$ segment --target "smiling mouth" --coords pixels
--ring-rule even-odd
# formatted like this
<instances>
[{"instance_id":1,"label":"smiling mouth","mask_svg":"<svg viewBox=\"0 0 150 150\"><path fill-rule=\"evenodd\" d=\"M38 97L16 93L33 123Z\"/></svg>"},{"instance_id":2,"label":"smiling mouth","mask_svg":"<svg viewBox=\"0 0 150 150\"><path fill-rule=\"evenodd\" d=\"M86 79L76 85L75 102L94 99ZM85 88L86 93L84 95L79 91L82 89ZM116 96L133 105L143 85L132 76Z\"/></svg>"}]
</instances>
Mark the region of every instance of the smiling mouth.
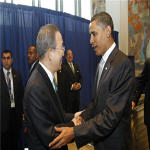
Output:
<instances>
[{"instance_id":1,"label":"smiling mouth","mask_svg":"<svg viewBox=\"0 0 150 150\"><path fill-rule=\"evenodd\" d=\"M98 48L96 47L98 46L93 46L94 49Z\"/></svg>"}]
</instances>

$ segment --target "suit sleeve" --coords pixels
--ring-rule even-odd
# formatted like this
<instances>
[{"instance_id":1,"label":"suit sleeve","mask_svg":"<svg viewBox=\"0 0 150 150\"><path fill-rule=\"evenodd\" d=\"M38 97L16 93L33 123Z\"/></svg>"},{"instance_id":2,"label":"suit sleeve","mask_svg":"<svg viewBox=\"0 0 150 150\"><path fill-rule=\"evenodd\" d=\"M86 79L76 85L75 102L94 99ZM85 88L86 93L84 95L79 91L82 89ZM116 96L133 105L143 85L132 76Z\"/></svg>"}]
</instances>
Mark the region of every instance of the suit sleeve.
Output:
<instances>
[{"instance_id":1,"label":"suit sleeve","mask_svg":"<svg viewBox=\"0 0 150 150\"><path fill-rule=\"evenodd\" d=\"M90 119L94 116L95 112L94 114L95 110L95 104L94 100L91 100L91 101L86 110L83 112L82 113L80 116L85 120L83 121L86 121Z\"/></svg>"},{"instance_id":2,"label":"suit sleeve","mask_svg":"<svg viewBox=\"0 0 150 150\"><path fill-rule=\"evenodd\" d=\"M70 113L64 113L64 116L65 122L69 122L70 121L74 118L74 114Z\"/></svg>"},{"instance_id":3,"label":"suit sleeve","mask_svg":"<svg viewBox=\"0 0 150 150\"><path fill-rule=\"evenodd\" d=\"M96 141L102 139L110 134L117 126L123 115L124 111L131 99L132 91L133 93L134 81L134 74L131 66L127 63L128 61L119 66L119 70L117 67L116 74L112 75L112 79L113 79L112 83L110 83L110 93L108 93L107 103L106 104L103 110L94 117L83 124L79 126L74 127L75 139L78 148L86 144L91 141Z\"/></svg>"},{"instance_id":4,"label":"suit sleeve","mask_svg":"<svg viewBox=\"0 0 150 150\"><path fill-rule=\"evenodd\" d=\"M58 133L55 132L54 127L55 126L63 126L62 122L58 121L55 113L56 111L54 107L52 107L56 104L54 104L54 100L49 96L47 91L41 86L43 85L38 85L40 86L34 86L30 88L32 89L28 89L29 91L32 90L32 92L29 92L28 96L24 99L26 100L25 104L24 109L26 109L26 114L28 117L28 122L31 122L33 127L32 128L34 129L40 140L47 148L48 146L48 145L57 135L58 137ZM66 126L65 123L64 126ZM27 107L28 109L25 108ZM57 105L56 106L57 108Z\"/></svg>"}]
</instances>

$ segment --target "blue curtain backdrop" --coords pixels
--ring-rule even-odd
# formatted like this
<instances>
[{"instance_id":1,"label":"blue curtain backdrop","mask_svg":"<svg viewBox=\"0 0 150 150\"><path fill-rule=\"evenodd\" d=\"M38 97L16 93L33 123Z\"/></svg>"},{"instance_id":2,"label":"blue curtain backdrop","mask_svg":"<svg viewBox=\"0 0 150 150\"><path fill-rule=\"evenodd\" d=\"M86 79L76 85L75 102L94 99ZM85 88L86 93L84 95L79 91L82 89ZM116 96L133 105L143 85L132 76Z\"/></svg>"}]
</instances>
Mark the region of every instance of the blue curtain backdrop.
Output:
<instances>
[{"instance_id":1,"label":"blue curtain backdrop","mask_svg":"<svg viewBox=\"0 0 150 150\"><path fill-rule=\"evenodd\" d=\"M4 49L8 49L12 51L14 60L13 67L21 72L24 83L25 83L28 75L29 69L27 58L27 50L29 46L35 44L37 34L41 26L47 24L56 24L60 30L62 34L64 42L66 49L72 49L74 56L74 60L80 67L83 79L83 83L81 93L81 108L85 108L89 103L91 99L92 89L96 67L97 62L97 58L89 42L90 41L89 30L89 21L79 17L74 16L64 13L41 8L18 5L10 4L0 3L0 51L3 51ZM119 33L115 32L115 39L118 44L118 38L118 34Z\"/></svg>"}]
</instances>

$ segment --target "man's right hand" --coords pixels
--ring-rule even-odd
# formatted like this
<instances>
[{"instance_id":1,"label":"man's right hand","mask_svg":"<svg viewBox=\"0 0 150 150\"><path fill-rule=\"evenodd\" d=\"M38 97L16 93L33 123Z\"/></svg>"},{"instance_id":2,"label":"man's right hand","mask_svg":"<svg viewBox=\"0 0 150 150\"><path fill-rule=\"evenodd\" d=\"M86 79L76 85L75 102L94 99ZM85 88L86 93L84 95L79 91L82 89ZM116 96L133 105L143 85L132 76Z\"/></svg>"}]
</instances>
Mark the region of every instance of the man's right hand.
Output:
<instances>
[{"instance_id":1,"label":"man's right hand","mask_svg":"<svg viewBox=\"0 0 150 150\"><path fill-rule=\"evenodd\" d=\"M72 84L73 86L72 85L72 90L77 91L78 89L77 82L76 82Z\"/></svg>"}]
</instances>

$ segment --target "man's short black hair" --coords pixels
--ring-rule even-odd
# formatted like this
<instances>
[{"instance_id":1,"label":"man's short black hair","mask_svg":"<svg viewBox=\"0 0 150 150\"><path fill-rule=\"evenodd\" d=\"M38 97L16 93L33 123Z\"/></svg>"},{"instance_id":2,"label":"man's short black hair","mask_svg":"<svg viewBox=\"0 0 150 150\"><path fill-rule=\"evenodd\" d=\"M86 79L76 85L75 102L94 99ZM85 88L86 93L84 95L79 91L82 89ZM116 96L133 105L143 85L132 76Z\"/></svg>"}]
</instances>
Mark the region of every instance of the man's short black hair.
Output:
<instances>
[{"instance_id":1,"label":"man's short black hair","mask_svg":"<svg viewBox=\"0 0 150 150\"><path fill-rule=\"evenodd\" d=\"M11 59L12 57L12 52L10 50L6 49L3 51L2 50L1 57L2 58L4 53L10 53Z\"/></svg>"},{"instance_id":2,"label":"man's short black hair","mask_svg":"<svg viewBox=\"0 0 150 150\"><path fill-rule=\"evenodd\" d=\"M2 50L1 57L3 57L3 54L6 53L10 53L12 59L12 52L10 50L6 49L3 51Z\"/></svg>"}]
</instances>

